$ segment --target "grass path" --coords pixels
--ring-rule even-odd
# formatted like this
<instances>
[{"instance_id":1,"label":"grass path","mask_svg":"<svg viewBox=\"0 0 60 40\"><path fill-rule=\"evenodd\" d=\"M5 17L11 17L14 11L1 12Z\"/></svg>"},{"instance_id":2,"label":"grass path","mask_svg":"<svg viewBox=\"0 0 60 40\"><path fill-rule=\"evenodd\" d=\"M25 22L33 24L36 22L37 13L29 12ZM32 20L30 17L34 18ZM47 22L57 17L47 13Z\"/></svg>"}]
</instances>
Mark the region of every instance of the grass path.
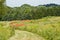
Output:
<instances>
[{"instance_id":1,"label":"grass path","mask_svg":"<svg viewBox=\"0 0 60 40\"><path fill-rule=\"evenodd\" d=\"M36 34L31 33L26 31L15 30L15 35L13 36L9 39L7 40L45 40L45 39L41 37Z\"/></svg>"}]
</instances>

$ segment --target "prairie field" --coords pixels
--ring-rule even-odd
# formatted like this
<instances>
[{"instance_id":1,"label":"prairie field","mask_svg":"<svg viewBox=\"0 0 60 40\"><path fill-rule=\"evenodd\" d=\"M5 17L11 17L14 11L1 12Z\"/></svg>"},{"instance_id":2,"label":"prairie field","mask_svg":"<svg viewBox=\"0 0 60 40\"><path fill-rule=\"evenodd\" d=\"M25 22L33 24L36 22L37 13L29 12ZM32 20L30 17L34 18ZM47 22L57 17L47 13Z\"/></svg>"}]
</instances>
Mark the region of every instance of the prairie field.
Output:
<instances>
[{"instance_id":1,"label":"prairie field","mask_svg":"<svg viewBox=\"0 0 60 40\"><path fill-rule=\"evenodd\" d=\"M54 16L52 17L45 17L40 19L32 20L20 20L6 21L0 21L0 40L60 40L60 16L56 17Z\"/></svg>"},{"instance_id":2,"label":"prairie field","mask_svg":"<svg viewBox=\"0 0 60 40\"><path fill-rule=\"evenodd\" d=\"M60 40L60 1L58 0L26 0L28 1L24 0L0 0L0 40Z\"/></svg>"}]
</instances>

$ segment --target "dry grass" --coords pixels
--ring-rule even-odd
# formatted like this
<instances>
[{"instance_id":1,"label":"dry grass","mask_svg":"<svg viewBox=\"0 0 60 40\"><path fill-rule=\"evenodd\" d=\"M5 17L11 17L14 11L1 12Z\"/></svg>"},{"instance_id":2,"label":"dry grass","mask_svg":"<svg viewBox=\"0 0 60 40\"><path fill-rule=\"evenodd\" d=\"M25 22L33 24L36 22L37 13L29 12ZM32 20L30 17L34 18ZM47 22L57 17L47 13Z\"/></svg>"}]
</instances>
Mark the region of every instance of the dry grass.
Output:
<instances>
[{"instance_id":1,"label":"dry grass","mask_svg":"<svg viewBox=\"0 0 60 40\"><path fill-rule=\"evenodd\" d=\"M25 31L15 30L15 35L13 36L9 39L7 40L45 40L45 39L41 37L36 34L34 34L30 32Z\"/></svg>"}]
</instances>

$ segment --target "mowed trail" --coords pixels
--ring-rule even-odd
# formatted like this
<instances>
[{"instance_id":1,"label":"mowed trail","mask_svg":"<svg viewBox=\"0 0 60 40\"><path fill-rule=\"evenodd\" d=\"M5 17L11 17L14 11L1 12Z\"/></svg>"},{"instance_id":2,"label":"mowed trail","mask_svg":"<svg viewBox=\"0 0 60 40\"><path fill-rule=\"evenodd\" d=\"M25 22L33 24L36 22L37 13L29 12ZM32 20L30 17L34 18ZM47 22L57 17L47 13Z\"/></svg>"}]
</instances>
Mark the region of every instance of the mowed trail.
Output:
<instances>
[{"instance_id":1,"label":"mowed trail","mask_svg":"<svg viewBox=\"0 0 60 40\"><path fill-rule=\"evenodd\" d=\"M34 34L30 32L25 31L15 30L15 35L8 39L9 40L45 40L45 39L41 37L36 34Z\"/></svg>"}]
</instances>

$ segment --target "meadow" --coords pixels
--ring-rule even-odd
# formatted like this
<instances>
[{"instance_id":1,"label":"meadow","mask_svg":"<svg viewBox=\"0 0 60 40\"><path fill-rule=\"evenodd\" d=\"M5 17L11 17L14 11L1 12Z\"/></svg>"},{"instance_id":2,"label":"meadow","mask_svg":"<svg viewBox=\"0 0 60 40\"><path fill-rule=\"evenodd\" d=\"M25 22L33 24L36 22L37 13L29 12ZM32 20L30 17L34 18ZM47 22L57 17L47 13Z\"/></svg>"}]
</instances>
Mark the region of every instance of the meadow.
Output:
<instances>
[{"instance_id":1,"label":"meadow","mask_svg":"<svg viewBox=\"0 0 60 40\"><path fill-rule=\"evenodd\" d=\"M28 4L24 4L18 7L11 7L6 4L6 0L0 0L0 40L60 40L60 5L58 4L53 3L40 5L36 6L33 6Z\"/></svg>"},{"instance_id":2,"label":"meadow","mask_svg":"<svg viewBox=\"0 0 60 40\"><path fill-rule=\"evenodd\" d=\"M7 21L0 21L0 40L60 40L60 16L55 16L57 17L53 16L54 17L48 16L50 17L45 17L40 19L32 20L21 20Z\"/></svg>"}]
</instances>

